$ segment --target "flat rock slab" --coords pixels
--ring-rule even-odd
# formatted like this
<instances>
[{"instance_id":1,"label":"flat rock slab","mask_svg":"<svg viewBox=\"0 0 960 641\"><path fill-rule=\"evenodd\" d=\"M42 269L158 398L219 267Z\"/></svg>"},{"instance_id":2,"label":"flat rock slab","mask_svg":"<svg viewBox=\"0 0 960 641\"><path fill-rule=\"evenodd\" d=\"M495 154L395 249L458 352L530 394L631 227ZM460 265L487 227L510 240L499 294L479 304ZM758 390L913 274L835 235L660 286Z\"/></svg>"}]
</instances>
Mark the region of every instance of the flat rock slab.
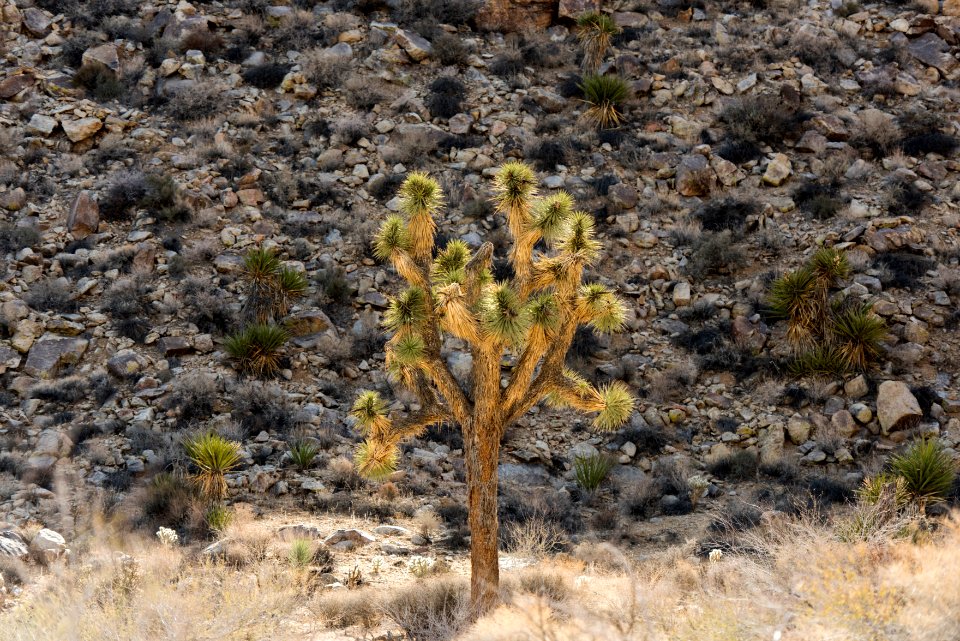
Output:
<instances>
[{"instance_id":1,"label":"flat rock slab","mask_svg":"<svg viewBox=\"0 0 960 641\"><path fill-rule=\"evenodd\" d=\"M284 540L319 540L321 537L321 533L318 527L304 524L291 525L283 526L278 529L278 535Z\"/></svg>"},{"instance_id":2,"label":"flat rock slab","mask_svg":"<svg viewBox=\"0 0 960 641\"><path fill-rule=\"evenodd\" d=\"M75 364L81 359L89 344L88 339L78 338L65 338L53 335L45 335L30 348L24 368L24 373L38 378L45 379L53 377L63 364Z\"/></svg>"},{"instance_id":3,"label":"flat rock slab","mask_svg":"<svg viewBox=\"0 0 960 641\"><path fill-rule=\"evenodd\" d=\"M894 431L909 429L917 425L922 417L922 411L917 400L905 383L898 381L885 381L879 386L877 398L877 414L884 435Z\"/></svg>"},{"instance_id":4,"label":"flat rock slab","mask_svg":"<svg viewBox=\"0 0 960 641\"><path fill-rule=\"evenodd\" d=\"M0 557L6 557L21 558L27 555L29 551L26 543L18 534L9 530L4 531L0 531Z\"/></svg>"}]
</instances>

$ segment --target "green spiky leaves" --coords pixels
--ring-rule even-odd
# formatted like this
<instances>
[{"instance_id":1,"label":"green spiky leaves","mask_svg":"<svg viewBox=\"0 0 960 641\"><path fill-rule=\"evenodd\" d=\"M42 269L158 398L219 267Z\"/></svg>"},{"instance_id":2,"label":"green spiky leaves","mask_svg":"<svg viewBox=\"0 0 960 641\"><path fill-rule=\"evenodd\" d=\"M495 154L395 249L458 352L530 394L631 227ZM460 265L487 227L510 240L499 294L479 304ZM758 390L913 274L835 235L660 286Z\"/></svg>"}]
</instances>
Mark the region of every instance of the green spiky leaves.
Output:
<instances>
[{"instance_id":1,"label":"green spiky leaves","mask_svg":"<svg viewBox=\"0 0 960 641\"><path fill-rule=\"evenodd\" d=\"M620 381L616 381L601 388L599 392L602 399L603 407L593 421L594 428L601 431L610 431L620 428L630 417L634 408L634 399L626 385Z\"/></svg>"},{"instance_id":2,"label":"green spiky leaves","mask_svg":"<svg viewBox=\"0 0 960 641\"><path fill-rule=\"evenodd\" d=\"M392 443L383 441L368 440L357 446L354 459L355 465L360 475L373 480L380 481L385 479L396 470L399 457L399 453L396 446Z\"/></svg>"},{"instance_id":3,"label":"green spiky leaves","mask_svg":"<svg viewBox=\"0 0 960 641\"><path fill-rule=\"evenodd\" d=\"M562 236L566 230L568 220L573 210L574 200L567 192L559 191L537 202L533 208L533 226L547 243L551 243Z\"/></svg>"},{"instance_id":4,"label":"green spiky leaves","mask_svg":"<svg viewBox=\"0 0 960 641\"><path fill-rule=\"evenodd\" d=\"M584 51L582 67L586 73L596 73L601 64L605 54L613 37L620 33L621 29L609 15L591 10L577 17L578 38Z\"/></svg>"},{"instance_id":5,"label":"green spiky leaves","mask_svg":"<svg viewBox=\"0 0 960 641\"><path fill-rule=\"evenodd\" d=\"M392 215L387 218L376 237L374 243L374 255L380 260L389 260L397 251L408 251L410 248L410 241L408 232L404 221L400 216Z\"/></svg>"},{"instance_id":6,"label":"green spiky leaves","mask_svg":"<svg viewBox=\"0 0 960 641\"><path fill-rule=\"evenodd\" d=\"M388 418L386 405L378 393L374 391L364 391L357 398L349 414L356 420L365 436L376 434L381 435L389 428L390 422Z\"/></svg>"},{"instance_id":7,"label":"green spiky leaves","mask_svg":"<svg viewBox=\"0 0 960 641\"><path fill-rule=\"evenodd\" d=\"M205 433L183 441L184 450L198 471L194 478L202 493L211 500L221 500L227 495L227 484L225 478L225 474L231 471L241 463L242 459L239 444L228 440L214 433Z\"/></svg>"},{"instance_id":8,"label":"green spiky leaves","mask_svg":"<svg viewBox=\"0 0 960 641\"><path fill-rule=\"evenodd\" d=\"M433 265L433 279L435 284L443 286L453 283L464 284L466 277L465 268L471 257L471 252L466 243L460 240L452 240L438 253Z\"/></svg>"},{"instance_id":9,"label":"green spiky leaves","mask_svg":"<svg viewBox=\"0 0 960 641\"><path fill-rule=\"evenodd\" d=\"M561 246L562 250L567 256L574 257L586 264L593 262L599 254L600 244L595 238L594 220L592 216L582 211L576 211L570 215L566 233Z\"/></svg>"},{"instance_id":10,"label":"green spiky leaves","mask_svg":"<svg viewBox=\"0 0 960 641\"><path fill-rule=\"evenodd\" d=\"M500 211L508 210L518 203L530 201L536 194L536 175L530 166L520 161L512 160L507 162L502 166L495 179L494 186Z\"/></svg>"},{"instance_id":11,"label":"green spiky leaves","mask_svg":"<svg viewBox=\"0 0 960 641\"><path fill-rule=\"evenodd\" d=\"M228 336L224 344L225 351L236 364L238 370L244 373L259 377L267 377L275 375L280 369L281 352L289 336L288 332L282 327L270 324L254 324L246 327L238 333Z\"/></svg>"},{"instance_id":12,"label":"green spiky leaves","mask_svg":"<svg viewBox=\"0 0 960 641\"><path fill-rule=\"evenodd\" d=\"M527 312L531 325L539 328L548 334L552 332L558 328L560 323L560 311L555 296L549 293L545 293L536 296L529 301L527 308Z\"/></svg>"},{"instance_id":13,"label":"green spiky leaves","mask_svg":"<svg viewBox=\"0 0 960 641\"><path fill-rule=\"evenodd\" d=\"M839 349L848 368L857 371L864 371L879 358L882 352L882 343L887 335L887 327L885 321L873 313L870 303L850 306L836 314L831 329Z\"/></svg>"},{"instance_id":14,"label":"green spiky leaves","mask_svg":"<svg viewBox=\"0 0 960 641\"><path fill-rule=\"evenodd\" d=\"M587 121L601 129L606 129L618 127L624 119L623 105L630 99L631 94L630 87L624 79L615 75L588 75L578 87L583 91L588 108L584 116Z\"/></svg>"},{"instance_id":15,"label":"green spiky leaves","mask_svg":"<svg viewBox=\"0 0 960 641\"><path fill-rule=\"evenodd\" d=\"M599 284L589 284L581 287L578 293L577 306L578 313L583 322L587 322L597 331L603 333L614 333L620 331L623 327L626 314L626 310L621 300L608 288Z\"/></svg>"},{"instance_id":16,"label":"green spiky leaves","mask_svg":"<svg viewBox=\"0 0 960 641\"><path fill-rule=\"evenodd\" d=\"M850 266L845 252L832 248L820 248L811 258L808 264L809 268L821 287L829 289L837 286L840 281L849 277L850 271Z\"/></svg>"},{"instance_id":17,"label":"green spiky leaves","mask_svg":"<svg viewBox=\"0 0 960 641\"><path fill-rule=\"evenodd\" d=\"M271 281L280 268L280 261L273 250L260 247L249 249L243 260L243 271L248 280L255 283L260 282Z\"/></svg>"},{"instance_id":18,"label":"green spiky leaves","mask_svg":"<svg viewBox=\"0 0 960 641\"><path fill-rule=\"evenodd\" d=\"M301 273L283 265L273 250L259 247L250 249L244 257L242 274L249 287L244 305L244 315L257 323L266 324L286 315L296 299L302 297L308 289L307 278Z\"/></svg>"},{"instance_id":19,"label":"green spiky leaves","mask_svg":"<svg viewBox=\"0 0 960 641\"><path fill-rule=\"evenodd\" d=\"M529 316L516 291L506 283L498 283L489 287L481 301L481 313L482 326L486 333L495 340L513 346L522 345L529 323Z\"/></svg>"},{"instance_id":20,"label":"green spiky leaves","mask_svg":"<svg viewBox=\"0 0 960 641\"><path fill-rule=\"evenodd\" d=\"M398 333L412 331L423 324L427 318L429 302L425 291L418 287L411 287L390 302L390 306L384 316L384 326L391 331Z\"/></svg>"},{"instance_id":21,"label":"green spiky leaves","mask_svg":"<svg viewBox=\"0 0 960 641\"><path fill-rule=\"evenodd\" d=\"M400 336L391 346L391 354L394 361L399 367L413 367L422 363L426 352L426 347L422 337L414 333L408 333Z\"/></svg>"},{"instance_id":22,"label":"green spiky leaves","mask_svg":"<svg viewBox=\"0 0 960 641\"><path fill-rule=\"evenodd\" d=\"M436 181L424 172L411 172L403 182L398 192L400 207L400 211L410 218L423 214L433 215L444 205L444 198L439 185Z\"/></svg>"}]
</instances>

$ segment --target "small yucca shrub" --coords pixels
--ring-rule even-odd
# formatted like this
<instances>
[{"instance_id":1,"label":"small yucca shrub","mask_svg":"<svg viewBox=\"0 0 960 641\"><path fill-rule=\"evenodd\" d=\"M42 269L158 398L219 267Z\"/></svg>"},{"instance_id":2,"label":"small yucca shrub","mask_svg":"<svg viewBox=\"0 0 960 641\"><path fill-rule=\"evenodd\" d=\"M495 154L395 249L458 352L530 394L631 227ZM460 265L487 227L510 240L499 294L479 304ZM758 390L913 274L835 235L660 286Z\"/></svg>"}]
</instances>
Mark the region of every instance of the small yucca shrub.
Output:
<instances>
[{"instance_id":1,"label":"small yucca shrub","mask_svg":"<svg viewBox=\"0 0 960 641\"><path fill-rule=\"evenodd\" d=\"M873 313L870 305L865 303L860 305L851 306L838 313L833 319L831 330L839 351L849 370L864 371L878 359L882 352L882 343L888 334L885 321Z\"/></svg>"},{"instance_id":2,"label":"small yucca shrub","mask_svg":"<svg viewBox=\"0 0 960 641\"><path fill-rule=\"evenodd\" d=\"M621 32L620 28L608 14L592 11L582 14L577 18L578 38L584 51L582 68L585 73L596 74L613 37Z\"/></svg>"},{"instance_id":3,"label":"small yucca shrub","mask_svg":"<svg viewBox=\"0 0 960 641\"><path fill-rule=\"evenodd\" d=\"M789 366L790 373L796 376L804 376L828 378L840 378L847 374L849 370L848 363L839 347L832 345L819 345L796 356Z\"/></svg>"},{"instance_id":4,"label":"small yucca shrub","mask_svg":"<svg viewBox=\"0 0 960 641\"><path fill-rule=\"evenodd\" d=\"M209 507L205 515L205 521L211 534L218 536L222 535L232 521L233 514L229 507L219 504L214 504Z\"/></svg>"},{"instance_id":5,"label":"small yucca shrub","mask_svg":"<svg viewBox=\"0 0 960 641\"><path fill-rule=\"evenodd\" d=\"M185 440L183 445L187 455L199 470L194 479L204 495L213 500L221 500L227 493L225 474L234 469L241 461L239 444L228 440L214 433L207 433Z\"/></svg>"},{"instance_id":6,"label":"small yucca shrub","mask_svg":"<svg viewBox=\"0 0 960 641\"><path fill-rule=\"evenodd\" d=\"M911 496L904 477L883 473L863 480L861 487L856 492L858 500L868 505L875 505L884 500L891 502L898 509L905 507L910 500Z\"/></svg>"},{"instance_id":7,"label":"small yucca shrub","mask_svg":"<svg viewBox=\"0 0 960 641\"><path fill-rule=\"evenodd\" d=\"M298 442L291 445L289 453L291 459L295 466L302 470L308 469L313 463L320 450L318 446L309 442Z\"/></svg>"},{"instance_id":8,"label":"small yucca shrub","mask_svg":"<svg viewBox=\"0 0 960 641\"><path fill-rule=\"evenodd\" d=\"M584 78L580 87L583 92L585 101L589 106L585 116L586 120L602 129L607 129L619 126L623 119L623 106L630 97L630 91L628 83L617 75L592 75Z\"/></svg>"},{"instance_id":9,"label":"small yucca shrub","mask_svg":"<svg viewBox=\"0 0 960 641\"><path fill-rule=\"evenodd\" d=\"M922 505L942 501L947 497L951 489L956 472L956 465L939 440L935 438L924 438L913 443L904 453L897 456L892 460L892 468L897 476L902 478L910 495Z\"/></svg>"},{"instance_id":10,"label":"small yucca shrub","mask_svg":"<svg viewBox=\"0 0 960 641\"><path fill-rule=\"evenodd\" d=\"M291 545L288 555L288 560L291 566L298 569L306 568L310 565L313 558L313 550L310 542L303 539L297 539Z\"/></svg>"},{"instance_id":11,"label":"small yucca shrub","mask_svg":"<svg viewBox=\"0 0 960 641\"><path fill-rule=\"evenodd\" d=\"M816 277L809 268L803 268L789 273L774 281L769 300L769 307L774 316L788 321L788 339L795 345L805 345L811 341L815 333L814 329L821 311L820 299L816 292L817 284Z\"/></svg>"},{"instance_id":12,"label":"small yucca shrub","mask_svg":"<svg viewBox=\"0 0 960 641\"><path fill-rule=\"evenodd\" d=\"M289 336L285 329L277 325L255 324L247 327L239 332L228 337L225 343L227 354L234 360L239 371L259 377L273 376L279 370L282 350Z\"/></svg>"},{"instance_id":13,"label":"small yucca shrub","mask_svg":"<svg viewBox=\"0 0 960 641\"><path fill-rule=\"evenodd\" d=\"M610 457L603 454L596 454L582 457L576 457L574 466L577 483L585 490L589 492L596 491L608 475L614 464L613 460Z\"/></svg>"},{"instance_id":14,"label":"small yucca shrub","mask_svg":"<svg viewBox=\"0 0 960 641\"><path fill-rule=\"evenodd\" d=\"M244 316L261 324L266 324L287 314L294 301L304 295L308 287L307 279L300 273L284 266L272 249L252 248L244 257L242 274L248 285L247 296L244 305Z\"/></svg>"}]
</instances>

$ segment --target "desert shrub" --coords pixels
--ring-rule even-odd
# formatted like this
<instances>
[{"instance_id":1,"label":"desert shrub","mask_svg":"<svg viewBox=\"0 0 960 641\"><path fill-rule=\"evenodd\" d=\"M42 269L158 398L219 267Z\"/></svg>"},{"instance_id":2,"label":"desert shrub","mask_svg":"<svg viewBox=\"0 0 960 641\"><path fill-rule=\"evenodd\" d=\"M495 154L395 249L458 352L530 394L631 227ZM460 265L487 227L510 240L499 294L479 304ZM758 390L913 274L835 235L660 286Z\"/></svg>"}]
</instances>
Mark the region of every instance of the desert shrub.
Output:
<instances>
[{"instance_id":1,"label":"desert shrub","mask_svg":"<svg viewBox=\"0 0 960 641\"><path fill-rule=\"evenodd\" d=\"M161 472L152 478L145 488L139 504L141 507L144 524L148 529L163 526L181 529L188 525L195 514L199 499L195 485L181 474L174 472Z\"/></svg>"},{"instance_id":2,"label":"desert shrub","mask_svg":"<svg viewBox=\"0 0 960 641\"><path fill-rule=\"evenodd\" d=\"M557 165L563 165L567 164L569 156L569 145L564 141L558 140L543 139L533 145L527 150L526 155L528 159L534 161L538 169L542 171L554 171Z\"/></svg>"},{"instance_id":3,"label":"desert shrub","mask_svg":"<svg viewBox=\"0 0 960 641\"><path fill-rule=\"evenodd\" d=\"M349 57L332 54L324 49L314 49L304 53L300 61L304 75L308 81L319 89L330 88L338 88L347 76L352 65Z\"/></svg>"},{"instance_id":4,"label":"desert shrub","mask_svg":"<svg viewBox=\"0 0 960 641\"><path fill-rule=\"evenodd\" d=\"M387 100L390 94L383 83L368 78L355 75L347 79L344 85L344 97L348 105L360 111L369 111L379 104Z\"/></svg>"},{"instance_id":5,"label":"desert shrub","mask_svg":"<svg viewBox=\"0 0 960 641\"><path fill-rule=\"evenodd\" d=\"M442 578L418 582L417 584L393 593L383 605L383 614L402 630L409 639L420 641L441 641L452 638L469 623L469 586L462 579Z\"/></svg>"},{"instance_id":6,"label":"desert shrub","mask_svg":"<svg viewBox=\"0 0 960 641\"><path fill-rule=\"evenodd\" d=\"M39 383L30 389L30 397L41 400L63 404L69 404L74 403L85 398L91 389L88 379L78 376L70 376L55 381Z\"/></svg>"},{"instance_id":7,"label":"desert shrub","mask_svg":"<svg viewBox=\"0 0 960 641\"><path fill-rule=\"evenodd\" d=\"M720 458L708 464L708 471L717 478L741 481L753 480L756 476L758 469L758 461L756 455L744 450L739 450L731 454Z\"/></svg>"},{"instance_id":8,"label":"desert shrub","mask_svg":"<svg viewBox=\"0 0 960 641\"><path fill-rule=\"evenodd\" d=\"M85 88L97 101L104 102L121 98L125 92L125 86L116 73L99 64L95 63L82 65L74 76L73 80L75 85Z\"/></svg>"},{"instance_id":9,"label":"desert shrub","mask_svg":"<svg viewBox=\"0 0 960 641\"><path fill-rule=\"evenodd\" d=\"M739 165L755 159L761 156L762 152L760 148L755 142L737 139L726 140L719 145L716 150L716 154L724 159Z\"/></svg>"},{"instance_id":10,"label":"desert shrub","mask_svg":"<svg viewBox=\"0 0 960 641\"><path fill-rule=\"evenodd\" d=\"M229 329L233 324L234 320L229 308L226 292L218 287L214 286L206 279L194 277L188 277L181 283L179 295L183 303L184 316L190 322L196 325L200 331L205 332L219 331L223 332Z\"/></svg>"},{"instance_id":11,"label":"desert shrub","mask_svg":"<svg viewBox=\"0 0 960 641\"><path fill-rule=\"evenodd\" d=\"M436 36L432 41L434 55L441 64L445 66L462 65L466 64L470 51L461 38L457 35L444 32Z\"/></svg>"},{"instance_id":12,"label":"desert shrub","mask_svg":"<svg viewBox=\"0 0 960 641\"><path fill-rule=\"evenodd\" d=\"M177 412L178 425L183 426L205 420L213 415L215 405L217 398L217 387L213 378L196 373L191 373L175 380L172 386L173 390L166 404L167 407Z\"/></svg>"},{"instance_id":13,"label":"desert shrub","mask_svg":"<svg viewBox=\"0 0 960 641\"><path fill-rule=\"evenodd\" d=\"M806 182L796 189L792 196L798 208L818 220L824 220L834 217L845 204L845 200L840 196L839 185L834 183Z\"/></svg>"},{"instance_id":14,"label":"desert shrub","mask_svg":"<svg viewBox=\"0 0 960 641\"><path fill-rule=\"evenodd\" d=\"M886 323L883 319L873 313L869 302L857 305L849 305L843 310L833 314L830 330L847 369L855 371L865 371L879 359L882 353L882 343L888 334Z\"/></svg>"},{"instance_id":15,"label":"desert shrub","mask_svg":"<svg viewBox=\"0 0 960 641\"><path fill-rule=\"evenodd\" d=\"M27 247L33 247L40 242L41 236L37 228L31 225L20 225L3 222L0 222L0 255L12 252L16 252Z\"/></svg>"},{"instance_id":16,"label":"desert shrub","mask_svg":"<svg viewBox=\"0 0 960 641\"><path fill-rule=\"evenodd\" d=\"M364 478L357 472L356 468L350 460L344 457L339 457L329 462L328 469L332 486L336 489L354 491L359 489L364 486L366 482Z\"/></svg>"},{"instance_id":17,"label":"desert shrub","mask_svg":"<svg viewBox=\"0 0 960 641\"><path fill-rule=\"evenodd\" d=\"M92 33L81 31L74 31L65 41L61 46L60 59L68 66L74 68L78 68L82 66L82 56L85 51L96 45L99 41Z\"/></svg>"},{"instance_id":18,"label":"desert shrub","mask_svg":"<svg viewBox=\"0 0 960 641\"><path fill-rule=\"evenodd\" d=\"M23 300L34 310L43 312L70 313L75 312L78 306L73 294L73 289L70 283L64 278L47 278L32 283Z\"/></svg>"},{"instance_id":19,"label":"desert shrub","mask_svg":"<svg viewBox=\"0 0 960 641\"><path fill-rule=\"evenodd\" d=\"M450 76L440 76L429 85L429 94L425 103L432 116L444 119L448 119L462 111L462 102L466 97L466 86L459 80Z\"/></svg>"},{"instance_id":20,"label":"desert shrub","mask_svg":"<svg viewBox=\"0 0 960 641\"><path fill-rule=\"evenodd\" d=\"M893 252L885 252L877 254L874 260L874 267L880 271L879 277L884 287L893 287L903 289L912 290L920 285L920 280L928 270L933 269L935 263L932 259L905 251L897 251Z\"/></svg>"},{"instance_id":21,"label":"desert shrub","mask_svg":"<svg viewBox=\"0 0 960 641\"><path fill-rule=\"evenodd\" d=\"M367 136L369 132L369 126L362 120L355 118L344 118L335 124L333 131L341 143L350 146L356 145L359 140Z\"/></svg>"},{"instance_id":22,"label":"desert shrub","mask_svg":"<svg viewBox=\"0 0 960 641\"><path fill-rule=\"evenodd\" d=\"M371 595L372 587L360 590L339 590L327 592L316 602L315 610L328 627L343 628L358 626L367 630L374 628L378 625L383 616L380 597Z\"/></svg>"},{"instance_id":23,"label":"desert shrub","mask_svg":"<svg viewBox=\"0 0 960 641\"><path fill-rule=\"evenodd\" d=\"M289 64L273 63L266 63L248 68L241 74L244 82L260 89L272 89L278 87L291 68Z\"/></svg>"},{"instance_id":24,"label":"desert shrub","mask_svg":"<svg viewBox=\"0 0 960 641\"><path fill-rule=\"evenodd\" d=\"M235 363L238 370L242 373L259 377L272 377L279 371L282 355L282 351L289 337L288 332L281 326L269 324L254 324L248 326L240 331L227 337L224 346L227 353Z\"/></svg>"},{"instance_id":25,"label":"desert shrub","mask_svg":"<svg viewBox=\"0 0 960 641\"><path fill-rule=\"evenodd\" d=\"M297 418L294 410L279 385L267 384L251 381L238 386L232 396L232 418L239 426L246 439L263 431L272 430L280 434L287 433L297 425Z\"/></svg>"},{"instance_id":26,"label":"desert shrub","mask_svg":"<svg viewBox=\"0 0 960 641\"><path fill-rule=\"evenodd\" d=\"M703 230L714 232L729 230L733 232L739 232L743 230L746 218L756 213L758 208L756 203L728 198L709 201L695 213L695 217L700 221Z\"/></svg>"},{"instance_id":27,"label":"desert shrub","mask_svg":"<svg viewBox=\"0 0 960 641\"><path fill-rule=\"evenodd\" d=\"M577 456L574 463L574 469L577 482L579 486L588 492L595 492L606 478L615 464L611 457L600 454L596 454L588 456Z\"/></svg>"},{"instance_id":28,"label":"desert shrub","mask_svg":"<svg viewBox=\"0 0 960 641\"><path fill-rule=\"evenodd\" d=\"M849 502L854 496L854 491L849 485L827 476L817 476L805 481L806 489L815 500L822 505L841 504Z\"/></svg>"},{"instance_id":29,"label":"desert shrub","mask_svg":"<svg viewBox=\"0 0 960 641\"><path fill-rule=\"evenodd\" d=\"M190 31L181 38L180 47L182 51L198 50L209 56L218 54L224 48L224 40L220 35L205 29L196 29Z\"/></svg>"},{"instance_id":30,"label":"desert shrub","mask_svg":"<svg viewBox=\"0 0 960 641\"><path fill-rule=\"evenodd\" d=\"M226 496L228 489L224 475L231 471L242 462L239 444L224 438L212 432L208 432L185 439L183 443L184 451L197 471L193 474L193 479L199 488L202 495L217 502ZM216 515L216 522L221 523L230 517L223 515ZM211 518L209 511L206 519L209 525Z\"/></svg>"},{"instance_id":31,"label":"desert shrub","mask_svg":"<svg viewBox=\"0 0 960 641\"><path fill-rule=\"evenodd\" d=\"M891 465L895 474L904 480L909 494L922 505L946 500L951 491L956 474L956 466L951 457L939 440L935 438L925 438L915 442L904 452L893 458Z\"/></svg>"},{"instance_id":32,"label":"desert shrub","mask_svg":"<svg viewBox=\"0 0 960 641\"><path fill-rule=\"evenodd\" d=\"M694 243L693 252L688 261L687 270L692 276L699 278L711 274L718 274L723 273L732 274L746 263L746 257L741 247L734 243L731 231L704 234Z\"/></svg>"},{"instance_id":33,"label":"desert shrub","mask_svg":"<svg viewBox=\"0 0 960 641\"><path fill-rule=\"evenodd\" d=\"M151 310L148 297L152 294L153 289L148 280L140 278L125 278L115 282L104 294L101 303L101 311L110 315L114 327L122 335L141 343L146 337L150 330L149 318Z\"/></svg>"},{"instance_id":34,"label":"desert shrub","mask_svg":"<svg viewBox=\"0 0 960 641\"><path fill-rule=\"evenodd\" d=\"M562 574L538 569L532 569L519 576L518 587L521 592L545 598L554 602L562 602L568 600L571 590Z\"/></svg>"},{"instance_id":35,"label":"desert shrub","mask_svg":"<svg viewBox=\"0 0 960 641\"><path fill-rule=\"evenodd\" d=\"M904 215L915 216L921 213L928 202L928 195L916 186L915 182L907 178L898 177L888 183L885 200L887 212L891 215Z\"/></svg>"},{"instance_id":36,"label":"desert shrub","mask_svg":"<svg viewBox=\"0 0 960 641\"><path fill-rule=\"evenodd\" d=\"M930 153L946 156L950 156L960 143L956 137L948 134L944 134L941 130L944 121L942 115L933 111L923 110L914 110L903 114L898 120L899 129L904 134L899 144L904 153L913 156L923 156Z\"/></svg>"},{"instance_id":37,"label":"desert shrub","mask_svg":"<svg viewBox=\"0 0 960 641\"><path fill-rule=\"evenodd\" d=\"M219 113L229 103L224 101L227 87L217 82L201 82L186 88L179 89L166 99L164 106L166 113L175 120L182 122L200 120L211 117Z\"/></svg>"},{"instance_id":38,"label":"desert shrub","mask_svg":"<svg viewBox=\"0 0 960 641\"><path fill-rule=\"evenodd\" d=\"M618 434L615 442L619 445L627 442L631 442L636 446L638 455L647 455L651 456L658 455L662 452L663 447L669 442L666 436L659 430L646 426L640 427L627 427Z\"/></svg>"},{"instance_id":39,"label":"desert shrub","mask_svg":"<svg viewBox=\"0 0 960 641\"><path fill-rule=\"evenodd\" d=\"M772 94L756 94L728 101L723 107L719 115L720 121L725 124L730 136L731 142L741 144L745 143L755 145L759 143L779 144L786 138L794 136L798 124L805 118L779 97Z\"/></svg>"}]
</instances>

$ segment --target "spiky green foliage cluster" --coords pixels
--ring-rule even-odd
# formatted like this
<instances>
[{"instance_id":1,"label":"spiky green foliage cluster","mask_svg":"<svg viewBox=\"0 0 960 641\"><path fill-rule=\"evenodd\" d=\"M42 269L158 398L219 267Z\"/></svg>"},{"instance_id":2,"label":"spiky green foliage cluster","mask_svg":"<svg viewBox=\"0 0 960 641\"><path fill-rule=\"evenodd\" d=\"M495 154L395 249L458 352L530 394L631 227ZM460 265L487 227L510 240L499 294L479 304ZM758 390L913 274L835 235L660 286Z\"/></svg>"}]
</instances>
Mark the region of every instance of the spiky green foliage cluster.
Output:
<instances>
[{"instance_id":1,"label":"spiky green foliage cluster","mask_svg":"<svg viewBox=\"0 0 960 641\"><path fill-rule=\"evenodd\" d=\"M283 317L287 314L294 301L304 295L308 287L306 279L301 273L284 266L273 250L259 247L250 249L244 257L242 274L248 286L247 296L244 306L244 315L260 324L265 324Z\"/></svg>"},{"instance_id":2,"label":"spiky green foliage cluster","mask_svg":"<svg viewBox=\"0 0 960 641\"><path fill-rule=\"evenodd\" d=\"M830 248L824 248L817 251L804 266L774 281L768 302L772 315L788 322L787 336L797 354L790 368L794 374L804 376L841 377L853 371L866 371L878 361L882 353L882 344L887 335L886 321L874 314L869 303L844 300L830 301L831 294L850 273L850 266L844 252Z\"/></svg>"},{"instance_id":3,"label":"spiky green foliage cluster","mask_svg":"<svg viewBox=\"0 0 960 641\"><path fill-rule=\"evenodd\" d=\"M219 536L223 534L233 520L233 513L231 509L221 504L212 504L207 510L204 516L204 520L211 535L215 536Z\"/></svg>"},{"instance_id":4,"label":"spiky green foliage cluster","mask_svg":"<svg viewBox=\"0 0 960 641\"><path fill-rule=\"evenodd\" d=\"M578 37L584 52L582 67L585 73L596 74L613 37L621 32L620 28L608 14L592 11L580 15L577 19Z\"/></svg>"},{"instance_id":5,"label":"spiky green foliage cluster","mask_svg":"<svg viewBox=\"0 0 960 641\"><path fill-rule=\"evenodd\" d=\"M585 116L586 120L601 129L608 129L618 127L624 118L623 106L630 98L631 94L630 87L626 81L617 75L587 75L579 86L584 95L584 99L588 106Z\"/></svg>"},{"instance_id":6,"label":"spiky green foliage cluster","mask_svg":"<svg viewBox=\"0 0 960 641\"><path fill-rule=\"evenodd\" d=\"M575 208L574 198L562 191L539 198L535 172L523 162L507 161L493 180L494 202L497 213L504 216L514 242L509 256L515 275L510 281L494 282L491 275L492 249L488 244L475 252L461 240L451 240L443 248L435 248L436 216L445 202L437 181L421 173L410 174L400 189L400 215L387 217L375 239L374 252L378 259L390 261L409 286L390 302L382 323L392 335L386 345L386 364L391 377L421 398L421 415L397 422L388 416L385 402L374 392L361 393L351 413L365 439L356 452L355 461L363 476L383 479L396 468L399 441L427 425L450 420L452 412L445 402L451 387L469 382L444 379L445 365L439 351L445 334L498 353L513 352L516 373L529 388L554 344L568 347L578 325L589 325L599 332L617 332L624 326L625 308L614 292L603 285L582 283L584 270L598 261L601 250L592 216ZM565 376L539 391L540 399L549 394L550 401L595 414L595 429L613 430L627 421L635 403L626 386L619 382L599 390L588 382ZM502 404L519 403L518 397L506 398L510 387L502 391ZM559 379L563 358L552 361ZM534 250L542 240L547 249L542 253Z\"/></svg>"},{"instance_id":7,"label":"spiky green foliage cluster","mask_svg":"<svg viewBox=\"0 0 960 641\"><path fill-rule=\"evenodd\" d=\"M225 474L237 467L241 461L240 449L238 444L211 432L202 434L185 440L183 446L188 457L197 469L194 479L204 495L213 500L220 500L226 495L227 489Z\"/></svg>"},{"instance_id":8,"label":"spiky green foliage cluster","mask_svg":"<svg viewBox=\"0 0 960 641\"><path fill-rule=\"evenodd\" d=\"M313 443L306 441L298 441L290 446L289 454L292 462L298 469L303 470L310 468L320 451L320 447Z\"/></svg>"},{"instance_id":9,"label":"spiky green foliage cluster","mask_svg":"<svg viewBox=\"0 0 960 641\"><path fill-rule=\"evenodd\" d=\"M280 370L280 365L282 350L289 337L288 332L280 326L263 324L253 324L228 337L224 344L226 352L235 363L237 368L240 372L258 377L267 377L275 375Z\"/></svg>"},{"instance_id":10,"label":"spiky green foliage cluster","mask_svg":"<svg viewBox=\"0 0 960 641\"><path fill-rule=\"evenodd\" d=\"M903 479L908 494L923 505L942 501L949 495L958 468L938 438L929 437L914 442L904 453L897 456L892 460L892 469L897 476Z\"/></svg>"},{"instance_id":11,"label":"spiky green foliage cluster","mask_svg":"<svg viewBox=\"0 0 960 641\"><path fill-rule=\"evenodd\" d=\"M611 457L599 453L591 455L576 457L574 464L574 469L577 482L580 487L589 492L595 492L606 478L613 467L614 463Z\"/></svg>"},{"instance_id":12,"label":"spiky green foliage cluster","mask_svg":"<svg viewBox=\"0 0 960 641\"><path fill-rule=\"evenodd\" d=\"M313 559L314 552L311 542L305 539L296 539L291 545L288 555L288 560L291 566L297 569L303 569L309 566Z\"/></svg>"}]
</instances>

